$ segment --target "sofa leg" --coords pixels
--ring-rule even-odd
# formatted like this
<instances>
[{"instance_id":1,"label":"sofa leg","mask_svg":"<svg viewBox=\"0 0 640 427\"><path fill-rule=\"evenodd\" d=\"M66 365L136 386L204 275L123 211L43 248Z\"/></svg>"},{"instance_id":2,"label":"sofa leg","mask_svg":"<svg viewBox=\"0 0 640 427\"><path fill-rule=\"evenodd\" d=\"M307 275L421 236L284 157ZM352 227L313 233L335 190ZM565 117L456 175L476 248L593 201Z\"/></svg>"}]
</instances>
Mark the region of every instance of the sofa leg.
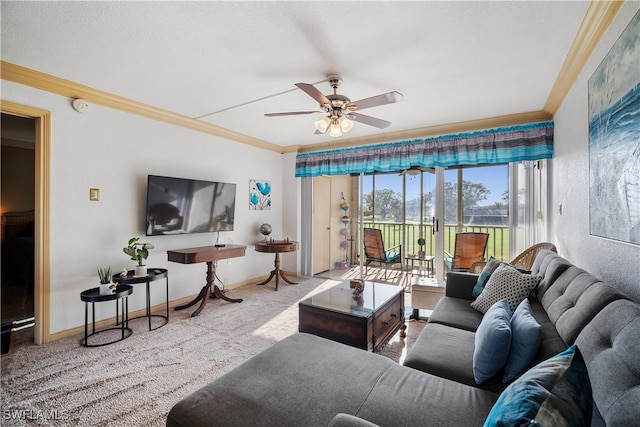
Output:
<instances>
[{"instance_id":1,"label":"sofa leg","mask_svg":"<svg viewBox=\"0 0 640 427\"><path fill-rule=\"evenodd\" d=\"M410 315L410 319L420 320L419 319L419 309L414 308L411 317Z\"/></svg>"}]
</instances>

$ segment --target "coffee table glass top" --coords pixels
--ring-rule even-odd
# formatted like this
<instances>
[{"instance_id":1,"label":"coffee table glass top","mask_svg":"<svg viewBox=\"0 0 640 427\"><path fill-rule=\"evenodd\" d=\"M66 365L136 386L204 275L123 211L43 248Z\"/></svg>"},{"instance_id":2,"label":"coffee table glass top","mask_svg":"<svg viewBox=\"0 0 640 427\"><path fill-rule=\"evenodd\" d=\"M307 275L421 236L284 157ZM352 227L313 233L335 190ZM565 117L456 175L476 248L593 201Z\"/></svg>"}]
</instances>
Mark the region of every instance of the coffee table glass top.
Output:
<instances>
[{"instance_id":1,"label":"coffee table glass top","mask_svg":"<svg viewBox=\"0 0 640 427\"><path fill-rule=\"evenodd\" d=\"M360 317L367 317L371 316L373 312L386 303L399 293L403 292L403 288L398 286L366 281L364 290L358 297L354 296L349 281L345 281L300 302L301 305L321 308Z\"/></svg>"}]
</instances>

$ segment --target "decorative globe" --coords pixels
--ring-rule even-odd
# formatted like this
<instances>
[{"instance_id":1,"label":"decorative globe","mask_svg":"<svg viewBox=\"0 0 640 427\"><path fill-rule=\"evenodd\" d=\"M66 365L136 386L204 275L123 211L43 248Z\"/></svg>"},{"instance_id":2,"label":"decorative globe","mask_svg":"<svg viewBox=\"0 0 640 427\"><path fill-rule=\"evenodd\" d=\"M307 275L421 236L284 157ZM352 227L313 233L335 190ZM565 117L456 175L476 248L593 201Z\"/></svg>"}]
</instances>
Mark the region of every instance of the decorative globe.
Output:
<instances>
[{"instance_id":1,"label":"decorative globe","mask_svg":"<svg viewBox=\"0 0 640 427\"><path fill-rule=\"evenodd\" d=\"M264 235L266 239L266 237L271 234L272 230L272 226L269 224L268 224L265 223L260 226L260 233Z\"/></svg>"}]
</instances>

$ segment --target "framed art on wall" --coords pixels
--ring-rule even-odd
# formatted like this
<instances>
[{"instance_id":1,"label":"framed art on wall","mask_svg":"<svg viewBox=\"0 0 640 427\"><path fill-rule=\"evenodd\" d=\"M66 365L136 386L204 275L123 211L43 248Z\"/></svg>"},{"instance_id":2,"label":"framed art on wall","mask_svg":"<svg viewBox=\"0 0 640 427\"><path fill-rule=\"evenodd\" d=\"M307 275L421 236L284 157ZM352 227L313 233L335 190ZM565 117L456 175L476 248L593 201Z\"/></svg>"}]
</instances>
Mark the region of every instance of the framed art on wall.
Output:
<instances>
[{"instance_id":1,"label":"framed art on wall","mask_svg":"<svg viewBox=\"0 0 640 427\"><path fill-rule=\"evenodd\" d=\"M250 181L249 202L250 200L249 210L271 210L271 185L269 181L251 179Z\"/></svg>"},{"instance_id":2,"label":"framed art on wall","mask_svg":"<svg viewBox=\"0 0 640 427\"><path fill-rule=\"evenodd\" d=\"M589 100L589 185L590 233L593 235L640 245L640 12L638 12L605 57L588 82Z\"/></svg>"}]
</instances>

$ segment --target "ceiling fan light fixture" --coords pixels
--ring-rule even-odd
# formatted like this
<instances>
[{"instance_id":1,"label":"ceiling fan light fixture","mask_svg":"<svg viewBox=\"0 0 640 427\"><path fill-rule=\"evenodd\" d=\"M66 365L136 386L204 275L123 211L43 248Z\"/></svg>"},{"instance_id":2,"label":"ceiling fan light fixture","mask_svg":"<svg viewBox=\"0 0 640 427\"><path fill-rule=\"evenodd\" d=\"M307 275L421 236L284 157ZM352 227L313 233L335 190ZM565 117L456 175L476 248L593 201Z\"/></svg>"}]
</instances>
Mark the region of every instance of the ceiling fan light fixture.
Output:
<instances>
[{"instance_id":1,"label":"ceiling fan light fixture","mask_svg":"<svg viewBox=\"0 0 640 427\"><path fill-rule=\"evenodd\" d=\"M339 123L342 131L344 133L346 133L353 129L354 124L352 121L343 116L341 116L338 120Z\"/></svg>"},{"instance_id":2,"label":"ceiling fan light fixture","mask_svg":"<svg viewBox=\"0 0 640 427\"><path fill-rule=\"evenodd\" d=\"M329 117L325 116L315 122L315 126L318 131L322 133L325 133L329 127L331 123L331 119Z\"/></svg>"},{"instance_id":3,"label":"ceiling fan light fixture","mask_svg":"<svg viewBox=\"0 0 640 427\"><path fill-rule=\"evenodd\" d=\"M338 119L333 119L330 127L330 131L329 135L332 137L338 137L342 136L343 133L339 122Z\"/></svg>"}]
</instances>

